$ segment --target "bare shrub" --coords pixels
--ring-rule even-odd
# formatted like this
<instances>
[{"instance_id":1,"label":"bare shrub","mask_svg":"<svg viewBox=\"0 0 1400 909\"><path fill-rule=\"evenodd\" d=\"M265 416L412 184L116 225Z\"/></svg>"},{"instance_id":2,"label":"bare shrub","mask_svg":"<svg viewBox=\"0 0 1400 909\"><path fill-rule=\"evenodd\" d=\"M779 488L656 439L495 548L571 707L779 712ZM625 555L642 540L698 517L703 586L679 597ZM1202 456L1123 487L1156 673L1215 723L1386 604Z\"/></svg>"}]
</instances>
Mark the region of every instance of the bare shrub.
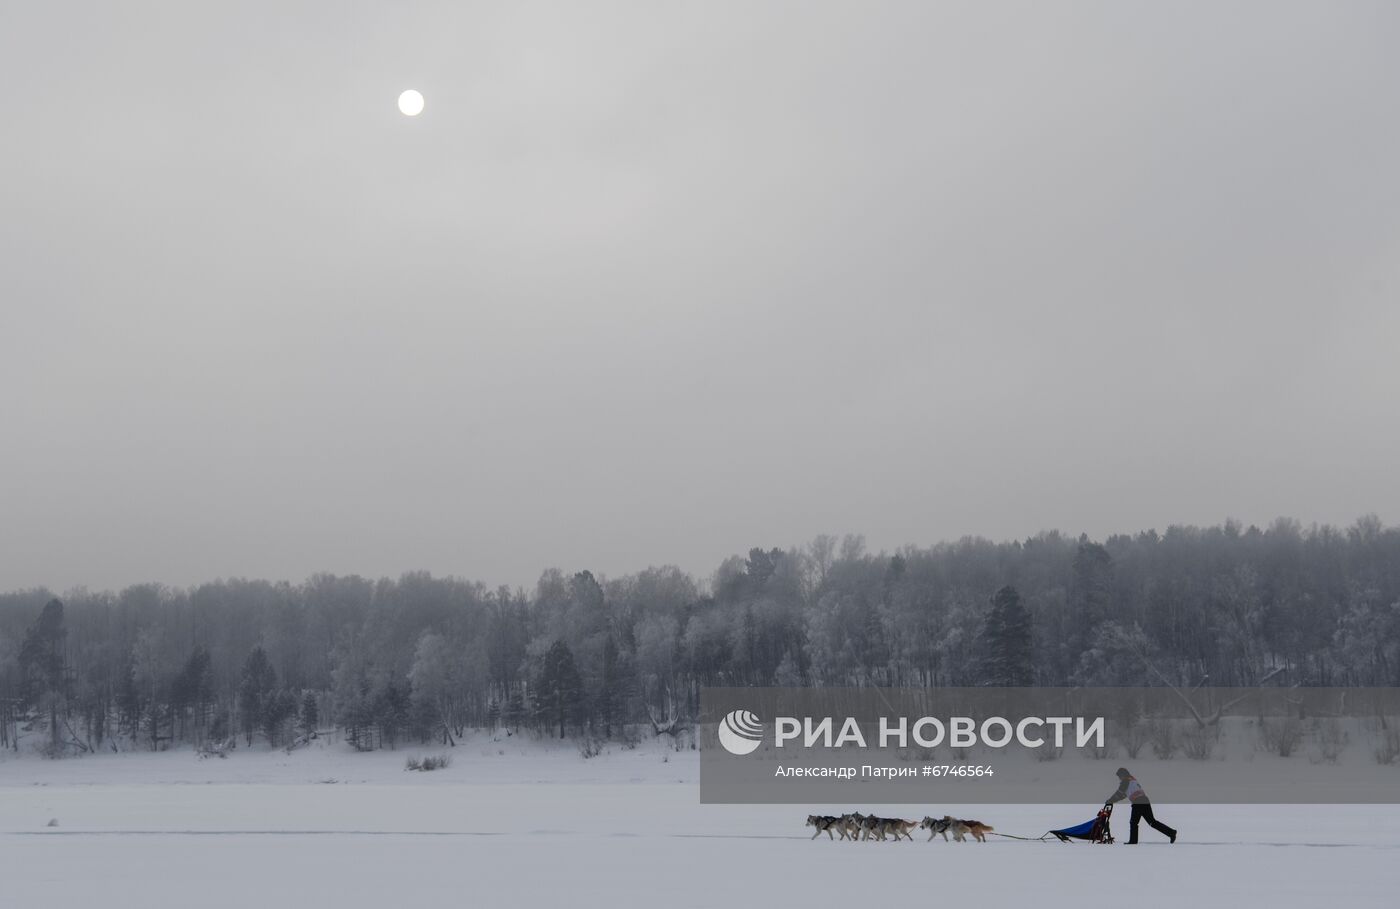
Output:
<instances>
[{"instance_id":1,"label":"bare shrub","mask_svg":"<svg viewBox=\"0 0 1400 909\"><path fill-rule=\"evenodd\" d=\"M444 768L450 765L452 758L448 755L444 754L437 756L428 756L421 758L411 756L406 759L405 766L406 771L428 772Z\"/></svg>"},{"instance_id":2,"label":"bare shrub","mask_svg":"<svg viewBox=\"0 0 1400 909\"><path fill-rule=\"evenodd\" d=\"M1400 730L1392 729L1383 729L1378 731L1376 745L1373 752L1376 762L1383 765L1390 765L1400 762Z\"/></svg>"},{"instance_id":3,"label":"bare shrub","mask_svg":"<svg viewBox=\"0 0 1400 909\"><path fill-rule=\"evenodd\" d=\"M642 740L636 726L624 726L620 729L618 739L622 747L626 750L634 750Z\"/></svg>"},{"instance_id":4,"label":"bare shrub","mask_svg":"<svg viewBox=\"0 0 1400 909\"><path fill-rule=\"evenodd\" d=\"M1134 721L1124 732L1122 743L1128 759L1137 759L1142 748L1148 743L1150 736L1149 725L1141 721Z\"/></svg>"},{"instance_id":5,"label":"bare shrub","mask_svg":"<svg viewBox=\"0 0 1400 909\"><path fill-rule=\"evenodd\" d=\"M601 754L603 750L603 745L601 740L595 736L590 735L583 738L578 741L578 749L581 757L586 760L597 756Z\"/></svg>"},{"instance_id":6,"label":"bare shrub","mask_svg":"<svg viewBox=\"0 0 1400 909\"><path fill-rule=\"evenodd\" d=\"M1295 752L1303 737L1304 729L1301 720L1292 716L1283 718L1267 718L1260 723L1260 733L1261 741L1265 749L1281 757L1290 757Z\"/></svg>"},{"instance_id":7,"label":"bare shrub","mask_svg":"<svg viewBox=\"0 0 1400 909\"><path fill-rule=\"evenodd\" d=\"M1185 731L1181 737L1182 750L1189 759L1202 761L1211 759L1219 737L1219 726L1209 726L1203 727L1195 725Z\"/></svg>"},{"instance_id":8,"label":"bare shrub","mask_svg":"<svg viewBox=\"0 0 1400 909\"><path fill-rule=\"evenodd\" d=\"M1314 733L1315 745L1312 755L1313 763L1336 763L1340 755L1346 748L1349 743L1349 737L1339 721L1335 718L1325 718L1317 722Z\"/></svg>"},{"instance_id":9,"label":"bare shrub","mask_svg":"<svg viewBox=\"0 0 1400 909\"><path fill-rule=\"evenodd\" d=\"M1165 760L1171 758L1177 750L1177 738L1175 725L1169 720L1161 719L1154 719L1149 724L1148 737L1153 753L1157 758Z\"/></svg>"}]
</instances>

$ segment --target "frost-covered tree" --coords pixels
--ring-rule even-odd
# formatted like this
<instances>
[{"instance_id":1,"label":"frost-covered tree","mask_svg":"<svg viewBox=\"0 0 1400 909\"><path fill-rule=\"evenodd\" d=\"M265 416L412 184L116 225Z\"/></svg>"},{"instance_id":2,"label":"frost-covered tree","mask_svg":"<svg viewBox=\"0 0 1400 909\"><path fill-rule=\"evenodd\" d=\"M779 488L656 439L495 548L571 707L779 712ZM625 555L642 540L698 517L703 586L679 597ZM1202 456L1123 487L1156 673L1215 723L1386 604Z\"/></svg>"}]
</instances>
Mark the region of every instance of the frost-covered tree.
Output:
<instances>
[{"instance_id":1,"label":"frost-covered tree","mask_svg":"<svg viewBox=\"0 0 1400 909\"><path fill-rule=\"evenodd\" d=\"M64 738L59 725L68 711L69 673L66 656L67 633L63 602L53 598L44 607L38 618L26 633L19 653L19 665L21 677L20 702L25 708L36 708L46 716L49 739L47 753L54 757L60 756L64 748Z\"/></svg>"},{"instance_id":2,"label":"frost-covered tree","mask_svg":"<svg viewBox=\"0 0 1400 909\"><path fill-rule=\"evenodd\" d=\"M316 694L310 690L303 693L301 704L298 725L303 734L309 736L316 732L319 727L319 709Z\"/></svg>"},{"instance_id":3,"label":"frost-covered tree","mask_svg":"<svg viewBox=\"0 0 1400 909\"><path fill-rule=\"evenodd\" d=\"M430 717L434 727L439 730L442 742L454 746L453 730L456 725L461 697L458 664L459 656L441 634L426 632L418 638L413 665L408 674L414 706L424 717Z\"/></svg>"},{"instance_id":4,"label":"frost-covered tree","mask_svg":"<svg viewBox=\"0 0 1400 909\"><path fill-rule=\"evenodd\" d=\"M252 744L255 732L264 729L277 687L277 675L261 645L252 649L244 663L239 690L239 712L242 728L248 744Z\"/></svg>"},{"instance_id":5,"label":"frost-covered tree","mask_svg":"<svg viewBox=\"0 0 1400 909\"><path fill-rule=\"evenodd\" d=\"M214 682L211 656L208 648L201 645L196 647L172 683L171 690L172 707L181 725L181 732L189 732L189 737L196 742L204 741L209 711L214 698Z\"/></svg>"},{"instance_id":6,"label":"frost-covered tree","mask_svg":"<svg viewBox=\"0 0 1400 909\"><path fill-rule=\"evenodd\" d=\"M270 745L276 747L283 741L290 722L296 715L298 705L295 695L288 689L278 689L268 695L263 705L261 722L262 730Z\"/></svg>"}]
</instances>

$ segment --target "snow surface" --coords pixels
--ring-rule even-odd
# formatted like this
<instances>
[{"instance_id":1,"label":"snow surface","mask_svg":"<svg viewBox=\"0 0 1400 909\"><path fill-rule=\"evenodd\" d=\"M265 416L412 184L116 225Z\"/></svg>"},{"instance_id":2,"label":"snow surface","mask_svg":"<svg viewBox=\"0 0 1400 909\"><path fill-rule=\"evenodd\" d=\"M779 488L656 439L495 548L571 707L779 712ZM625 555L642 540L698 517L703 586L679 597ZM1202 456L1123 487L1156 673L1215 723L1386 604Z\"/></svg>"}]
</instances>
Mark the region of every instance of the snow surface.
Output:
<instances>
[{"instance_id":1,"label":"snow surface","mask_svg":"<svg viewBox=\"0 0 1400 909\"><path fill-rule=\"evenodd\" d=\"M987 844L934 842L862 843L811 841L806 813L835 813L863 806L699 805L697 755L653 741L584 760L575 747L514 737L497 742L481 734L452 749L411 748L362 755L328 742L289 754L253 749L201 761L188 751L47 761L28 755L0 757L0 906L324 906L351 909L430 905L730 907L775 905L854 906L893 899L900 904L1071 907L1107 900L1166 906L1393 906L1400 898L1400 813L1392 806L1250 806L1158 805L1159 817L1183 831L1175 846L1145 827L1141 849L992 838ZM1090 818L1105 792L1093 791L1071 805L879 806L877 814L918 818L927 813L977 817L1004 833L1031 836ZM430 773L405 772L405 757L450 752L453 765ZM1114 833L1126 839L1126 810L1115 818ZM1107 764L1105 791L1115 783Z\"/></svg>"}]
</instances>

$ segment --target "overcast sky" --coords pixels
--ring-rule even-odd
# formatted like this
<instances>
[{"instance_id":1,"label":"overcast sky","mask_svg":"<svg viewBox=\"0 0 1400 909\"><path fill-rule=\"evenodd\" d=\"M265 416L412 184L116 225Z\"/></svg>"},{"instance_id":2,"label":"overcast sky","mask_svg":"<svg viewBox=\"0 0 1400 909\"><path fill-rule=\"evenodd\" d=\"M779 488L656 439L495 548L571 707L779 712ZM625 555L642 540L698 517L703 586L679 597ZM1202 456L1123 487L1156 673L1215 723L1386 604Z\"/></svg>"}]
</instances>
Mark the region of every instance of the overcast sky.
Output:
<instances>
[{"instance_id":1,"label":"overcast sky","mask_svg":"<svg viewBox=\"0 0 1400 909\"><path fill-rule=\"evenodd\" d=\"M974 535L1017 539L1051 527L1092 534L1279 516L1346 524L1367 511L1400 521L1400 5L1377 3L754 3L84 3L0 1L0 587L189 583L231 575L299 580L317 571L382 575L417 569L527 586L549 565L615 575L666 562L706 575L729 553L802 543L819 533L864 532L874 549ZM402 117L394 99L411 86L427 97L421 117Z\"/></svg>"}]
</instances>

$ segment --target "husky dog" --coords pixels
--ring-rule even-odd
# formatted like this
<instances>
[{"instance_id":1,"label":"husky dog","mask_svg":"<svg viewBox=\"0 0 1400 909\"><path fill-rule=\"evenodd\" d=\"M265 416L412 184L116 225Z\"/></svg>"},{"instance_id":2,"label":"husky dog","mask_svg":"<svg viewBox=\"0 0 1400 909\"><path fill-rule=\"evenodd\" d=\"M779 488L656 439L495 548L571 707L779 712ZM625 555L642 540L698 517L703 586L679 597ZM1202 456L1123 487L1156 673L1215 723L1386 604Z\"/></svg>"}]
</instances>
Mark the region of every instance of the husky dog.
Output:
<instances>
[{"instance_id":1,"label":"husky dog","mask_svg":"<svg viewBox=\"0 0 1400 909\"><path fill-rule=\"evenodd\" d=\"M853 812L843 815L840 819L843 837L855 842L861 829L861 821L864 817L858 812Z\"/></svg>"},{"instance_id":2,"label":"husky dog","mask_svg":"<svg viewBox=\"0 0 1400 909\"><path fill-rule=\"evenodd\" d=\"M962 820L960 822L973 837L979 842L986 842L985 834L993 831L993 827L976 820Z\"/></svg>"},{"instance_id":3,"label":"husky dog","mask_svg":"<svg viewBox=\"0 0 1400 909\"><path fill-rule=\"evenodd\" d=\"M840 818L829 816L808 815L805 826L812 826L816 829L811 839L816 839L823 831L827 832L830 839L834 840L833 829L840 829L843 839L847 835L843 826L837 827L841 822Z\"/></svg>"},{"instance_id":4,"label":"husky dog","mask_svg":"<svg viewBox=\"0 0 1400 909\"><path fill-rule=\"evenodd\" d=\"M912 837L909 832L916 827L916 822L900 818L894 818L892 819L881 819L886 831L893 834L895 842L902 836L912 842Z\"/></svg>"},{"instance_id":5,"label":"husky dog","mask_svg":"<svg viewBox=\"0 0 1400 909\"><path fill-rule=\"evenodd\" d=\"M874 838L878 841L885 841L892 837L894 841L898 841L901 836L913 840L908 831L914 828L915 823L904 819L869 816L864 819L863 824L866 839Z\"/></svg>"},{"instance_id":6,"label":"husky dog","mask_svg":"<svg viewBox=\"0 0 1400 909\"><path fill-rule=\"evenodd\" d=\"M936 835L941 834L946 841L948 841L948 831L951 825L951 821L948 817L937 819L926 815L921 822L918 828L929 830L929 834L928 841L932 841Z\"/></svg>"},{"instance_id":7,"label":"husky dog","mask_svg":"<svg viewBox=\"0 0 1400 909\"><path fill-rule=\"evenodd\" d=\"M861 825L864 830L864 835L861 839L875 839L883 843L893 833L895 839L899 839L899 834L894 827L901 822L894 818L879 818L874 815L867 815Z\"/></svg>"},{"instance_id":8,"label":"husky dog","mask_svg":"<svg viewBox=\"0 0 1400 909\"><path fill-rule=\"evenodd\" d=\"M942 821L948 825L947 829L953 834L953 840L960 842L965 841L967 835L971 834L978 842L985 842L985 834L993 831L993 827L976 820L968 820L956 819L946 815Z\"/></svg>"}]
</instances>

